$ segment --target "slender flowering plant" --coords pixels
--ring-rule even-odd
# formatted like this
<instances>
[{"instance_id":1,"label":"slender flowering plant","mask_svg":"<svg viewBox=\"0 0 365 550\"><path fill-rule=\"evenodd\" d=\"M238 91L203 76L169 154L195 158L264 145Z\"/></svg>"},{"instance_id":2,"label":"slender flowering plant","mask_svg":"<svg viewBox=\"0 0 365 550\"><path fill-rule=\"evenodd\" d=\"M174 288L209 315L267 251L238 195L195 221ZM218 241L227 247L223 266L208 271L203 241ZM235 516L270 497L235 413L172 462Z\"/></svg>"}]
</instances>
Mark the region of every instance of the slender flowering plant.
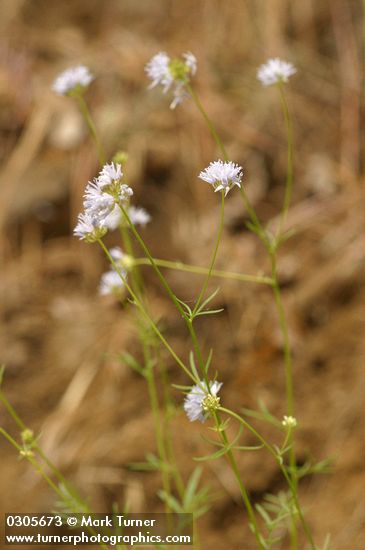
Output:
<instances>
[{"instance_id":1,"label":"slender flowering plant","mask_svg":"<svg viewBox=\"0 0 365 550\"><path fill-rule=\"evenodd\" d=\"M301 467L297 464L295 438L298 422L295 415L293 370L288 326L278 278L278 249L283 237L286 216L290 203L293 174L293 158L291 120L283 86L296 71L293 65L279 59L271 59L258 69L258 78L264 86L278 84L288 135L288 166L283 205L276 235L267 231L251 203L242 184L243 168L230 160L226 149L191 82L197 67L196 57L189 52L178 59L172 59L163 51L151 58L145 69L151 81L150 89L160 85L164 93L173 93L172 109L189 94L202 115L220 152L221 159L213 161L199 174L199 178L221 194L221 206L217 234L209 267L205 268L155 258L139 232L151 219L144 209L131 205L133 191L126 181L123 171L126 155L120 152L108 163L82 93L94 78L85 67L76 67L60 75L53 85L55 92L76 98L94 139L100 163L100 171L97 177L86 185L83 204L84 212L80 213L73 234L88 243L98 243L109 261L109 270L102 275L99 287L100 295L129 296L122 306L134 308L143 361L139 361L126 353L125 361L146 380L154 423L157 457L146 457L147 463L142 469L160 471L163 489L158 493L168 511L193 512L194 523L210 506L206 491L198 489L199 473L196 469L189 480L185 480L173 450L170 421L173 400L170 390L169 372L164 367L162 347L168 352L192 385L175 387L185 392L183 407L189 421L209 422L217 437L208 442L218 448L209 455L195 458L201 461L225 458L237 482L252 532L259 550L268 550L288 532L291 550L297 550L303 547L299 534L299 523L311 550L319 550L313 539L299 500L299 481L307 472L324 471L319 465ZM285 384L285 415L277 419L264 406L258 411L243 410L239 413L221 404L219 393L223 383L211 379L208 369L213 360L213 350L207 352L201 342L195 323L197 317L219 314L222 310L209 307L218 291L206 296L212 276L268 285L272 290L283 340L283 360ZM271 268L270 277L231 273L214 269L224 229L224 199L232 188L237 186L250 220L248 226L261 240L267 251ZM0 427L0 432L38 471L68 509L75 512L89 509L39 447L36 437L25 426L0 390L0 399L21 429L21 444ZM147 290L139 265L150 265L185 325L191 342L189 362L174 349L149 310ZM236 458L237 453L264 449L274 461L287 487L288 492L269 496L267 502L253 504L245 484L244 475ZM198 297L186 303L178 297L161 269L175 269L205 276ZM280 431L281 445L277 433L272 443L249 421L253 417ZM107 232L119 228L123 247L108 248L103 240ZM248 445L239 439L249 433L258 445ZM38 458L48 466L59 486L43 470ZM136 258L134 252L135 241L145 254L145 258ZM238 426L237 434L232 430ZM105 550L106 544L99 544Z\"/></svg>"}]
</instances>

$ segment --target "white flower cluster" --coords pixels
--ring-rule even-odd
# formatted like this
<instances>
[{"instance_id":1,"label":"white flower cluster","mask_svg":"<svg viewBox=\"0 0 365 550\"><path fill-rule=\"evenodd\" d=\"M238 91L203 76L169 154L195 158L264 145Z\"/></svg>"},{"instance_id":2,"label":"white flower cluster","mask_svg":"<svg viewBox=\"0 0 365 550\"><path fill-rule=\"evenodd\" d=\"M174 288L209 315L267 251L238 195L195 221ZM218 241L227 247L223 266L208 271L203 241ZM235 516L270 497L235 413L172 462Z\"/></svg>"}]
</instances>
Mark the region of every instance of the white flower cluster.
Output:
<instances>
[{"instance_id":1,"label":"white flower cluster","mask_svg":"<svg viewBox=\"0 0 365 550\"><path fill-rule=\"evenodd\" d=\"M225 197L230 190L235 185L241 188L241 182L243 175L243 170L241 166L230 161L225 163L221 160L211 162L209 166L199 174L199 178L211 184L216 192L220 191L224 191Z\"/></svg>"},{"instance_id":2,"label":"white flower cluster","mask_svg":"<svg viewBox=\"0 0 365 550\"><path fill-rule=\"evenodd\" d=\"M120 211L119 204L128 206L129 200L133 193L131 188L121 182L123 174L121 165L112 163L104 165L98 176L93 182L89 182L85 190L84 199L84 204L85 214L79 214L78 223L73 233L80 238L89 242L94 242L106 233L108 229L114 228L115 220Z\"/></svg>"},{"instance_id":3,"label":"white flower cluster","mask_svg":"<svg viewBox=\"0 0 365 550\"><path fill-rule=\"evenodd\" d=\"M86 186L83 205L85 212L79 215L78 219L78 223L74 231L74 235L88 242L93 242L105 235L108 230L112 231L118 228L123 222L123 214L119 205L122 205L127 210L129 218L134 225L141 225L143 228L152 219L146 210L133 206L129 206L129 201L133 194L133 190L129 186L122 182L123 175L122 166L114 162L104 165L97 178Z\"/></svg>"},{"instance_id":4,"label":"white flower cluster","mask_svg":"<svg viewBox=\"0 0 365 550\"><path fill-rule=\"evenodd\" d=\"M257 72L257 77L264 86L269 86L275 84L284 83L288 82L289 77L297 72L295 67L290 63L277 58L274 59L270 59L264 64L260 66Z\"/></svg>"},{"instance_id":5,"label":"white flower cluster","mask_svg":"<svg viewBox=\"0 0 365 550\"><path fill-rule=\"evenodd\" d=\"M110 255L118 268L117 272L113 265L110 270L104 273L101 277L99 287L99 291L100 295L120 295L123 291L124 287L124 283L123 279L126 279L127 275L124 261L125 255L119 247L115 247L109 251Z\"/></svg>"},{"instance_id":6,"label":"white flower cluster","mask_svg":"<svg viewBox=\"0 0 365 550\"><path fill-rule=\"evenodd\" d=\"M191 422L197 420L203 422L207 419L208 408L204 405L205 401L211 397L216 398L217 403L219 402L217 396L218 392L223 384L219 382L215 381L213 382L209 382L209 391L206 382L202 382L198 385L194 385L186 397L184 403L184 409L188 417Z\"/></svg>"},{"instance_id":7,"label":"white flower cluster","mask_svg":"<svg viewBox=\"0 0 365 550\"><path fill-rule=\"evenodd\" d=\"M158 85L162 85L163 93L167 93L173 85L173 100L170 105L170 108L173 109L182 102L184 98L189 96L185 85L190 81L190 77L196 73L197 67L197 61L194 55L190 52L184 53L181 59L171 59L166 52L159 52L146 64L145 69L148 76L152 81L149 88L153 88Z\"/></svg>"},{"instance_id":8,"label":"white flower cluster","mask_svg":"<svg viewBox=\"0 0 365 550\"><path fill-rule=\"evenodd\" d=\"M73 92L77 91L81 92L88 87L90 83L94 80L94 76L92 75L87 67L80 65L68 69L61 73L55 80L52 86L53 91L60 95L67 95Z\"/></svg>"}]
</instances>

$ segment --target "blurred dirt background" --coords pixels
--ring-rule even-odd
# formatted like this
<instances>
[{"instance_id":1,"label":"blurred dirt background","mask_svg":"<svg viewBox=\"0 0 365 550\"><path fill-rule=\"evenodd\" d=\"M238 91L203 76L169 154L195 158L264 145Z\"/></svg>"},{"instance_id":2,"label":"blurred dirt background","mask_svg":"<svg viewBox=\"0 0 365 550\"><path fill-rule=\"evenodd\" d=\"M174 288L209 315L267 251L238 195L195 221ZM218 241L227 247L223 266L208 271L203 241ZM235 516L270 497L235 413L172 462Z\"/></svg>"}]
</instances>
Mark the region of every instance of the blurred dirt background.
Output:
<instances>
[{"instance_id":1,"label":"blurred dirt background","mask_svg":"<svg viewBox=\"0 0 365 550\"><path fill-rule=\"evenodd\" d=\"M160 474L131 472L129 465L156 451L144 380L117 359L121 351L139 354L131 309L97 295L99 276L108 267L99 249L71 237L86 182L98 173L97 157L73 100L56 96L49 90L54 78L64 68L83 63L97 76L86 96L110 157L121 148L129 153L128 176L135 193L135 203L149 210L154 220L143 233L155 256L207 266L217 224L219 200L196 176L218 153L201 117L190 100L172 112L160 90L149 91L143 65L161 49L174 56L191 49L199 60L196 88L223 137L231 158L245 167L245 186L263 221L274 224L281 205L286 166L286 138L277 90L262 88L256 79L256 68L269 57L280 56L294 63L298 70L287 89L294 118L295 148L295 192L288 223L296 231L280 252L280 275L294 353L300 463L331 457L334 461L333 474L304 478L300 496L319 545L331 531L333 550L365 549L364 328L365 225L363 183L364 111L363 98L364 50L364 3L353 0L228 0L139 0L1 0L0 83L0 145L1 361L6 364L4 391L28 425L41 435L42 446L98 512L110 511L113 501L122 507L127 500L133 511L164 511L156 492L160 486ZM212 281L222 289L216 302L226 311L197 325L206 349L214 345L214 364L223 383L222 402L231 408L256 407L259 397L279 416L285 413L281 339L270 289L252 284ZM212 509L200 522L201 549L254 549L237 488L224 459L205 465L204 480L217 496ZM1 512L35 512L53 509L55 497L25 461L18 462L15 450L4 439L0 443ZM264 249L245 227L247 218L238 194L233 190L228 197L225 231L217 267L246 273L269 272ZM261 452L240 457L240 467L255 502L266 493L285 489L274 463ZM174 420L177 454L186 480L196 464L191 458L211 452L202 438L203 425L190 424L182 412ZM185 358L191 347L184 328L150 271L146 270L154 314L161 320L168 338ZM169 280L181 299L192 300L201 286L201 277L168 272ZM170 375L175 383L188 383L167 356ZM8 415L0 409L1 424L18 438L17 430ZM117 237L111 235L107 244L117 244ZM276 547L289 548L288 540Z\"/></svg>"}]
</instances>

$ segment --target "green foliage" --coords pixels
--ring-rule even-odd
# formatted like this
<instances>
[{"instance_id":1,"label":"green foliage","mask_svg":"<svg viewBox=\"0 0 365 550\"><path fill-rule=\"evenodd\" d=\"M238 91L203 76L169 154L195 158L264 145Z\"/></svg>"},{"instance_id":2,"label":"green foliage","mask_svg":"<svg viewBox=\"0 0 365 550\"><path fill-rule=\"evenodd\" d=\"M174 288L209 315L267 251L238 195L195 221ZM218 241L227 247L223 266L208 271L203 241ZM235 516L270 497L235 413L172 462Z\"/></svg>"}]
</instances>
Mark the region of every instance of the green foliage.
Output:
<instances>
[{"instance_id":1,"label":"green foliage","mask_svg":"<svg viewBox=\"0 0 365 550\"><path fill-rule=\"evenodd\" d=\"M75 489L74 489L68 484L60 483L58 487L59 491L58 495L60 498L56 501L55 506L54 513L58 513L66 518L67 514L78 513L86 513L90 512L89 506L84 502L80 498Z\"/></svg>"},{"instance_id":2,"label":"green foliage","mask_svg":"<svg viewBox=\"0 0 365 550\"><path fill-rule=\"evenodd\" d=\"M280 420L272 414L270 412L266 406L263 400L259 399L258 402L259 409L258 411L246 408L241 409L243 415L263 421L268 423L282 430L282 424Z\"/></svg>"},{"instance_id":3,"label":"green foliage","mask_svg":"<svg viewBox=\"0 0 365 550\"><path fill-rule=\"evenodd\" d=\"M292 519L292 518L297 516L297 512L292 500L291 493L282 491L276 495L266 494L262 504L256 504L255 507L263 520L268 533L263 541L265 550L269 550L273 545L281 541L285 535Z\"/></svg>"},{"instance_id":4,"label":"green foliage","mask_svg":"<svg viewBox=\"0 0 365 550\"><path fill-rule=\"evenodd\" d=\"M194 460L198 461L202 461L215 460L225 455L232 450L243 451L255 451L263 449L263 445L252 446L248 446L236 445L238 441L242 434L243 428L244 427L240 426L237 434L233 440L228 444L220 440L213 440L204 436L202 436L205 441L214 446L219 448L218 450L208 455L200 457L195 457ZM225 425L217 429L216 426L213 430L223 432L226 428L228 423L223 423Z\"/></svg>"},{"instance_id":5,"label":"green foliage","mask_svg":"<svg viewBox=\"0 0 365 550\"><path fill-rule=\"evenodd\" d=\"M176 513L192 513L195 520L205 514L211 506L212 498L208 487L199 488L199 485L202 472L201 468L197 466L192 473L186 485L182 498L179 498L167 493L162 490L158 494L162 501L168 504L171 509Z\"/></svg>"},{"instance_id":6,"label":"green foliage","mask_svg":"<svg viewBox=\"0 0 365 550\"><path fill-rule=\"evenodd\" d=\"M152 453L146 453L146 462L134 462L129 464L129 469L133 471L170 471L171 467L154 454Z\"/></svg>"},{"instance_id":7,"label":"green foliage","mask_svg":"<svg viewBox=\"0 0 365 550\"><path fill-rule=\"evenodd\" d=\"M296 474L298 479L300 479L310 475L320 474L324 475L333 473L333 459L328 458L313 464L309 461L305 462L302 466L296 469Z\"/></svg>"},{"instance_id":8,"label":"green foliage","mask_svg":"<svg viewBox=\"0 0 365 550\"><path fill-rule=\"evenodd\" d=\"M1 386L2 385L5 372L5 365L1 365L0 368L0 388Z\"/></svg>"}]
</instances>

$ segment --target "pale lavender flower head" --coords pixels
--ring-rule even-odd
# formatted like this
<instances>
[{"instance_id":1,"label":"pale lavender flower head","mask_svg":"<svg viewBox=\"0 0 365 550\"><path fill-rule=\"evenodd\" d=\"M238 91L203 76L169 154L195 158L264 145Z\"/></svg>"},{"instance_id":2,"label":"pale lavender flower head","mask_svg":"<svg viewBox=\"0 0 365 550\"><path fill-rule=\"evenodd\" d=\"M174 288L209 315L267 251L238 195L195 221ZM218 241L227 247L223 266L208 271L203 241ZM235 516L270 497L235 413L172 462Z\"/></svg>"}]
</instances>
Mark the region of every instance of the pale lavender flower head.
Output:
<instances>
[{"instance_id":1,"label":"pale lavender flower head","mask_svg":"<svg viewBox=\"0 0 365 550\"><path fill-rule=\"evenodd\" d=\"M94 76L92 75L87 67L80 65L68 69L61 73L54 81L52 87L53 91L60 95L67 95L75 91L79 91L81 92L88 87L90 83L94 80Z\"/></svg>"},{"instance_id":2,"label":"pale lavender flower head","mask_svg":"<svg viewBox=\"0 0 365 550\"><path fill-rule=\"evenodd\" d=\"M197 420L204 422L207 417L207 410L204 406L205 400L211 396L216 397L222 385L220 382L215 381L209 383L210 392L208 390L206 382L202 382L198 385L193 386L185 398L184 403L184 409L188 417L191 422ZM218 398L216 403L219 403Z\"/></svg>"},{"instance_id":3,"label":"pale lavender flower head","mask_svg":"<svg viewBox=\"0 0 365 550\"><path fill-rule=\"evenodd\" d=\"M105 226L109 229L107 230L113 231L117 229L120 225L122 221L122 216L123 216L122 212L120 208L116 203L113 209L108 216L105 217L104 222Z\"/></svg>"},{"instance_id":4,"label":"pale lavender flower head","mask_svg":"<svg viewBox=\"0 0 365 550\"><path fill-rule=\"evenodd\" d=\"M133 195L133 191L128 185L124 184L123 183L120 187L119 194L119 199L123 202L127 202Z\"/></svg>"},{"instance_id":5,"label":"pale lavender flower head","mask_svg":"<svg viewBox=\"0 0 365 550\"><path fill-rule=\"evenodd\" d=\"M241 180L243 176L242 167L230 161L225 163L221 160L211 162L209 166L199 174L199 178L211 184L216 192L220 191L224 191L225 197L231 188L235 185L241 188Z\"/></svg>"},{"instance_id":6,"label":"pale lavender flower head","mask_svg":"<svg viewBox=\"0 0 365 550\"><path fill-rule=\"evenodd\" d=\"M151 217L148 212L144 209L140 207L130 206L128 212L129 217L131 221L134 225L140 225L144 227L151 221Z\"/></svg>"},{"instance_id":7,"label":"pale lavender flower head","mask_svg":"<svg viewBox=\"0 0 365 550\"><path fill-rule=\"evenodd\" d=\"M84 205L85 211L89 213L93 217L105 220L108 215L112 212L115 206L115 199L109 194L102 191L98 185L94 182L89 182L86 188L84 198Z\"/></svg>"},{"instance_id":8,"label":"pale lavender flower head","mask_svg":"<svg viewBox=\"0 0 365 550\"><path fill-rule=\"evenodd\" d=\"M181 58L176 58L172 59L164 52L158 52L146 65L145 70L148 76L151 80L150 89L160 84L163 88L163 93L168 92L173 86L173 100L170 105L170 108L173 109L182 102L184 98L190 96L185 86L190 82L190 77L196 73L197 65L197 61L194 55L190 52L184 53Z\"/></svg>"},{"instance_id":9,"label":"pale lavender flower head","mask_svg":"<svg viewBox=\"0 0 365 550\"><path fill-rule=\"evenodd\" d=\"M99 288L99 292L101 295L120 294L124 288L124 283L120 275L114 270L109 271L104 273L101 277ZM126 272L121 270L121 275L126 278Z\"/></svg>"},{"instance_id":10,"label":"pale lavender flower head","mask_svg":"<svg viewBox=\"0 0 365 550\"><path fill-rule=\"evenodd\" d=\"M171 103L170 104L170 109L174 110L177 106L181 104L185 98L189 97L189 93L186 91L184 83L180 82L177 82L173 91L173 99Z\"/></svg>"},{"instance_id":11,"label":"pale lavender flower head","mask_svg":"<svg viewBox=\"0 0 365 550\"><path fill-rule=\"evenodd\" d=\"M122 215L119 206L120 204L124 203L128 206L130 198L133 194L133 190L127 185L120 182L123 176L122 168L120 164L105 164L98 176L93 182L89 182L86 188L84 196L84 205L85 213L79 215L79 221L75 229L74 234L82 239L92 242L105 235L108 229L116 229L121 222Z\"/></svg>"},{"instance_id":12,"label":"pale lavender flower head","mask_svg":"<svg viewBox=\"0 0 365 550\"><path fill-rule=\"evenodd\" d=\"M99 188L104 193L111 195L116 201L127 202L133 194L133 190L128 185L121 182L123 175L122 167L119 163L112 163L104 165L98 176L94 181L95 186Z\"/></svg>"},{"instance_id":13,"label":"pale lavender flower head","mask_svg":"<svg viewBox=\"0 0 365 550\"><path fill-rule=\"evenodd\" d=\"M275 84L284 83L288 82L290 77L297 72L297 71L293 64L282 60L278 58L270 59L264 64L260 66L257 72L257 77L260 82L265 86L269 86Z\"/></svg>"},{"instance_id":14,"label":"pale lavender flower head","mask_svg":"<svg viewBox=\"0 0 365 550\"><path fill-rule=\"evenodd\" d=\"M96 182L100 188L102 188L111 185L115 182L119 182L123 177L123 173L121 164L111 162L110 164L105 164L100 172Z\"/></svg>"},{"instance_id":15,"label":"pale lavender flower head","mask_svg":"<svg viewBox=\"0 0 365 550\"><path fill-rule=\"evenodd\" d=\"M150 89L160 84L163 86L163 92L166 93L169 89L173 82L173 77L169 70L170 58L165 52L159 52L146 64L145 69L148 76L152 81L149 87Z\"/></svg>"},{"instance_id":16,"label":"pale lavender flower head","mask_svg":"<svg viewBox=\"0 0 365 550\"><path fill-rule=\"evenodd\" d=\"M189 68L191 75L195 75L197 68L197 60L195 56L190 52L185 52L182 57L185 59L186 66Z\"/></svg>"},{"instance_id":17,"label":"pale lavender flower head","mask_svg":"<svg viewBox=\"0 0 365 550\"><path fill-rule=\"evenodd\" d=\"M74 230L74 235L87 242L91 243L103 237L107 231L107 229L100 220L96 217L91 215L87 212L79 214L78 218L78 222Z\"/></svg>"}]
</instances>

